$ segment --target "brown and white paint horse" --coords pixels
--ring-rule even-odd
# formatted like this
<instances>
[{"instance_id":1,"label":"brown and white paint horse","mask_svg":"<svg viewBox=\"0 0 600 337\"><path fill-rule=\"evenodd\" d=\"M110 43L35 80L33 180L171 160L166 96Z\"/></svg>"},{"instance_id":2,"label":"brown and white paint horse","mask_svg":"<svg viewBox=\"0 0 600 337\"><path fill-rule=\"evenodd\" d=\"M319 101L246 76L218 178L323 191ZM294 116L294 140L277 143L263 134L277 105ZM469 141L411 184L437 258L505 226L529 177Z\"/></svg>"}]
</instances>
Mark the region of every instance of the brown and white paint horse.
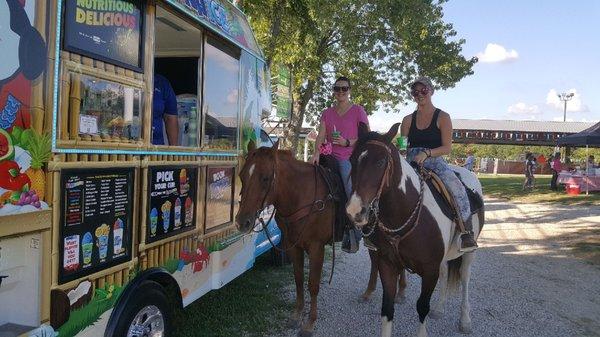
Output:
<instances>
[{"instance_id":1,"label":"brown and white paint horse","mask_svg":"<svg viewBox=\"0 0 600 337\"><path fill-rule=\"evenodd\" d=\"M358 141L351 156L353 192L346 209L348 214L355 223L366 232L370 231L369 220L376 216L378 224L371 239L378 248L379 257L378 264L383 289L382 318L382 337L390 337L392 333L392 324L394 313L394 297L396 293L398 274L405 268L412 270L422 278L421 293L417 302L417 310L420 322L417 332L418 337L427 337L426 317L438 318L443 312L448 288L456 287L459 280L462 286L462 301L460 319L460 330L464 333L471 333L470 307L468 293L471 266L476 252L464 253L459 252L460 242L460 234L452 218L445 215L442 209L447 206L438 203L428 185L424 183L419 175L392 144L393 138L397 135L399 123L393 125L385 135L370 131L361 124ZM452 167L466 185L482 197L481 184L473 173L463 168ZM477 238L483 225L484 216L483 209L473 216L473 230ZM439 301L430 313L430 300L437 283L440 293Z\"/></svg>"}]
</instances>

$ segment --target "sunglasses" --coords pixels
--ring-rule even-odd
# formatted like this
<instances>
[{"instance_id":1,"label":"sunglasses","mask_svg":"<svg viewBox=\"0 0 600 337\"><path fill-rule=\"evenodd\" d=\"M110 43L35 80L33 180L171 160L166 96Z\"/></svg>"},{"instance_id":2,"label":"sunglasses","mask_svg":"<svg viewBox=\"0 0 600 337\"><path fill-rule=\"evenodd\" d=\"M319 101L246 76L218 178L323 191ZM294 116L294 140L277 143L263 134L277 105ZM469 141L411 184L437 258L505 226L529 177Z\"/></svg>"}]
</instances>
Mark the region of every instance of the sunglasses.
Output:
<instances>
[{"instance_id":1,"label":"sunglasses","mask_svg":"<svg viewBox=\"0 0 600 337\"><path fill-rule=\"evenodd\" d=\"M416 97L420 94L424 96L425 96L429 93L429 89L425 87L420 90L417 90L415 89L411 91L411 95L414 97Z\"/></svg>"},{"instance_id":2,"label":"sunglasses","mask_svg":"<svg viewBox=\"0 0 600 337\"><path fill-rule=\"evenodd\" d=\"M334 86L333 88L334 92L346 92L351 88L348 86Z\"/></svg>"}]
</instances>

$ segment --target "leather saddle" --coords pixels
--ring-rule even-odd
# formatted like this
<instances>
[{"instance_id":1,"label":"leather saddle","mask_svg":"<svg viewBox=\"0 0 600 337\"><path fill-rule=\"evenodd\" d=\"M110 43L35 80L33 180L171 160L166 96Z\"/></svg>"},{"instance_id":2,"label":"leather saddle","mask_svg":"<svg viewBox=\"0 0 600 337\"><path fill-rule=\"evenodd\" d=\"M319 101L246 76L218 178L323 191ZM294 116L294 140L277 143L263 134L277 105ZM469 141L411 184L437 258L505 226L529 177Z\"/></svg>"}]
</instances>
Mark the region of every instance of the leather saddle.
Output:
<instances>
[{"instance_id":1,"label":"leather saddle","mask_svg":"<svg viewBox=\"0 0 600 337\"><path fill-rule=\"evenodd\" d=\"M328 155L321 155L318 168L327 184L330 194L332 195L335 207L334 241L338 242L342 241L344 229L352 227L352 224L346 213L346 205L348 198L346 195L342 178L339 172L339 164L335 157Z\"/></svg>"},{"instance_id":2,"label":"leather saddle","mask_svg":"<svg viewBox=\"0 0 600 337\"><path fill-rule=\"evenodd\" d=\"M422 167L421 176L424 178L439 205L446 207L441 207L444 214L447 216L452 218L462 231L464 230L464 226L458 205L455 199L442 180L434 171ZM456 175L460 180L466 191L469 202L471 214L472 215L479 212L484 206L482 197L463 182L459 174L455 172ZM419 167L414 169L418 171Z\"/></svg>"}]
</instances>

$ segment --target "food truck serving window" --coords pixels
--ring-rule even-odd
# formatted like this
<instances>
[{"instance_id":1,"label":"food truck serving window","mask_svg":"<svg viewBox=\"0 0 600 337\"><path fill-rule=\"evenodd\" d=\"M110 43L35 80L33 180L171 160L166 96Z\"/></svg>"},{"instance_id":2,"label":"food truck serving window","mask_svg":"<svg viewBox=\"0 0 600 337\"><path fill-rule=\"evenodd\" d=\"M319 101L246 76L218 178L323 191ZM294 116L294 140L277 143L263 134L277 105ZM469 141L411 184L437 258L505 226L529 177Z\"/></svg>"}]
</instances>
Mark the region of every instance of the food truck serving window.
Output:
<instances>
[{"instance_id":1,"label":"food truck serving window","mask_svg":"<svg viewBox=\"0 0 600 337\"><path fill-rule=\"evenodd\" d=\"M98 1L94 0L69 0L64 2L65 6L64 49L120 66L138 71L142 70L142 61L143 41L142 37L143 19L143 3L146 1L136 0Z\"/></svg>"},{"instance_id":2,"label":"food truck serving window","mask_svg":"<svg viewBox=\"0 0 600 337\"><path fill-rule=\"evenodd\" d=\"M217 149L233 149L237 148L239 100L239 84L240 54L239 50L229 46L217 39L209 36L206 41L204 52L204 80L203 111L205 114L203 147Z\"/></svg>"}]
</instances>

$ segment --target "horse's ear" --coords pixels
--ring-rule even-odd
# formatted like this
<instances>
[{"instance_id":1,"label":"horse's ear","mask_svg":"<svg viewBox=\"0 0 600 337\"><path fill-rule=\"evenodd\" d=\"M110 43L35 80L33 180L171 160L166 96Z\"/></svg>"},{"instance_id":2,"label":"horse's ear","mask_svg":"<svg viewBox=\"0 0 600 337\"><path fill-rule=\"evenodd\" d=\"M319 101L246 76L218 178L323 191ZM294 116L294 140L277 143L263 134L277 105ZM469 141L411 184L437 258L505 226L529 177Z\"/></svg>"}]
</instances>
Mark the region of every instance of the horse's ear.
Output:
<instances>
[{"instance_id":1,"label":"horse's ear","mask_svg":"<svg viewBox=\"0 0 600 337\"><path fill-rule=\"evenodd\" d=\"M272 149L277 150L278 150L279 146L279 141L280 141L279 139L273 144Z\"/></svg>"},{"instance_id":2,"label":"horse's ear","mask_svg":"<svg viewBox=\"0 0 600 337\"><path fill-rule=\"evenodd\" d=\"M369 131L369 129L368 125L362 122L359 122L358 129L358 137L361 138L366 135Z\"/></svg>"},{"instance_id":3,"label":"horse's ear","mask_svg":"<svg viewBox=\"0 0 600 337\"><path fill-rule=\"evenodd\" d=\"M250 153L254 151L255 149L256 151L256 145L255 141L251 139L248 144L248 153Z\"/></svg>"},{"instance_id":4,"label":"horse's ear","mask_svg":"<svg viewBox=\"0 0 600 337\"><path fill-rule=\"evenodd\" d=\"M398 130L401 123L395 123L384 136L384 139L386 143L391 143L398 133Z\"/></svg>"}]
</instances>

